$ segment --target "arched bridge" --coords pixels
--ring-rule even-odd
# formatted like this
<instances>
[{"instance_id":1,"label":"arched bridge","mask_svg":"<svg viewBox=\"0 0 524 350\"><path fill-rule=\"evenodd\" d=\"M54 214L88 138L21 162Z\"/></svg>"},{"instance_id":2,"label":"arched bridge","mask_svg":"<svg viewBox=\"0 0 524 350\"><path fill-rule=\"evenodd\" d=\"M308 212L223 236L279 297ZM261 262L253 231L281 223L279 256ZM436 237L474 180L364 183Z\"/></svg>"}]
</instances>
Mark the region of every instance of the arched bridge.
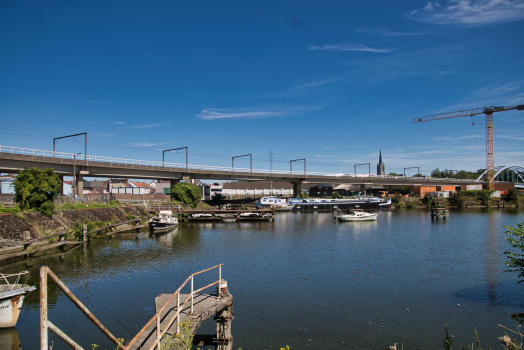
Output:
<instances>
[{"instance_id":1,"label":"arched bridge","mask_svg":"<svg viewBox=\"0 0 524 350\"><path fill-rule=\"evenodd\" d=\"M516 165L512 165L510 166L498 166L494 168L495 172L494 177L495 181L506 182L511 182L515 183L515 187L524 188L524 167ZM482 182L486 181L487 171L486 169L476 180L478 182Z\"/></svg>"}]
</instances>

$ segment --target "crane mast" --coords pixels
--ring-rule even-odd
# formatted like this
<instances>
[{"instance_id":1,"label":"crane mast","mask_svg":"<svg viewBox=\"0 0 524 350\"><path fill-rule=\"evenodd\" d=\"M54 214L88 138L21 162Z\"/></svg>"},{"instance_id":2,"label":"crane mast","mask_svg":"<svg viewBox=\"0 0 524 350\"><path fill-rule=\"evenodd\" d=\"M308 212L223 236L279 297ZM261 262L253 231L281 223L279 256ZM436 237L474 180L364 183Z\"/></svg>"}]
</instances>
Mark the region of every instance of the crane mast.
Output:
<instances>
[{"instance_id":1,"label":"crane mast","mask_svg":"<svg viewBox=\"0 0 524 350\"><path fill-rule=\"evenodd\" d=\"M508 107L496 107L492 106L467 110L452 112L442 113L414 119L413 123L454 118L468 116L472 117L479 114L485 114L486 118L486 162L488 186L488 190L494 190L494 157L493 134L493 113L497 112L513 110L524 111L524 104Z\"/></svg>"}]
</instances>

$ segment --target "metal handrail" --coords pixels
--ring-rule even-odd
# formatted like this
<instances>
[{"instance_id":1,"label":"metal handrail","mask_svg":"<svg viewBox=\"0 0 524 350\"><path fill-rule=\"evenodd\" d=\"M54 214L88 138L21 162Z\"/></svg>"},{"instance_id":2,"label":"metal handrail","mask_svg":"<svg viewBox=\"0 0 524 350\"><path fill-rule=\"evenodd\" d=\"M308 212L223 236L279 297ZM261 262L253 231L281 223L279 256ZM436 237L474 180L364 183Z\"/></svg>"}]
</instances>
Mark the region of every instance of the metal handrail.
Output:
<instances>
[{"instance_id":1,"label":"metal handrail","mask_svg":"<svg viewBox=\"0 0 524 350\"><path fill-rule=\"evenodd\" d=\"M369 174L363 175L343 173L309 172L292 171L274 170L241 168L237 168L232 172L230 167L225 167L171 163L167 163L152 161L96 156L68 153L31 149L0 145L0 152L5 153L46 157L50 162L63 163L62 160L74 160L76 155L75 162L81 166L83 161L91 163L95 162L112 164L145 166L161 170L169 171L173 169L197 172L202 171L218 171L227 172L227 174L250 175L255 176L258 174L281 175L312 176L319 176L345 178L347 179L352 178L360 179L369 178L404 180L410 179L424 181L430 180L434 181L455 182L472 182L471 179L439 178L429 176L425 177L415 177L384 175L377 175Z\"/></svg>"},{"instance_id":2,"label":"metal handrail","mask_svg":"<svg viewBox=\"0 0 524 350\"><path fill-rule=\"evenodd\" d=\"M156 330L157 338L150 349L154 349L176 319L177 321L177 334L179 331L180 312L190 299L191 303L191 313L193 313L193 304L194 294L206 289L216 284L220 285L222 281L221 268L224 264L223 263L207 269L191 274L152 318L135 336L125 347L119 339L118 339L106 328L102 324L82 303L53 272L49 267L44 265L40 267L40 338L41 350L48 350L48 330L50 330L66 343L74 349L82 350L84 349L68 336L48 319L47 286L48 277L50 277L73 303L117 346L117 349L121 349L129 350L133 345L154 321L156 321ZM198 275L217 268L219 269L219 279L197 290L194 290L194 276ZM177 298L177 311L174 316L170 319L163 332L160 329L160 315L175 297ZM180 305L180 290L191 280L191 293ZM2 275L8 277L15 275Z\"/></svg>"},{"instance_id":3,"label":"metal handrail","mask_svg":"<svg viewBox=\"0 0 524 350\"><path fill-rule=\"evenodd\" d=\"M149 349L150 350L154 349L160 342L162 338L176 319L177 321L177 333L179 333L179 326L180 312L190 299L191 301L191 313L193 313L193 304L194 294L206 289L216 284L220 285L222 281L221 272L221 268L224 264L222 263L213 267L191 274L164 304L157 312L135 336L124 348L124 350L129 350L152 323L156 321L156 339ZM219 269L219 278L218 280L203 287L197 290L194 290L194 276L217 268ZM176 297L177 299L177 310L174 316L169 321L163 331L160 330L160 325L161 321L160 318L161 314ZM182 304L180 304L180 290L191 280L191 294L186 298Z\"/></svg>"},{"instance_id":4,"label":"metal handrail","mask_svg":"<svg viewBox=\"0 0 524 350\"><path fill-rule=\"evenodd\" d=\"M55 325L49 321L48 317L47 288L48 275L52 279L71 301L117 346L117 348L123 347L122 343L107 330L102 324L80 301L51 270L49 267L44 265L40 267L40 338L41 350L48 350L48 331L49 329L70 346L75 349L83 350L83 348L74 341Z\"/></svg>"}]
</instances>

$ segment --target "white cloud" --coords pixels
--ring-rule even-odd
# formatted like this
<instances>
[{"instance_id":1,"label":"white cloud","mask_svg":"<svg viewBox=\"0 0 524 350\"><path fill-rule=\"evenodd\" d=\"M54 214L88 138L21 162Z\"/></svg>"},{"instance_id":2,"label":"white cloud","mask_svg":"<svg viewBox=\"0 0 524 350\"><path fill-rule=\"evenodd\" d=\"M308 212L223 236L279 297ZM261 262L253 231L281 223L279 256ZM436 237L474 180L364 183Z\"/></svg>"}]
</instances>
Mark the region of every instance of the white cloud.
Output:
<instances>
[{"instance_id":1,"label":"white cloud","mask_svg":"<svg viewBox=\"0 0 524 350\"><path fill-rule=\"evenodd\" d=\"M524 18L524 2L520 0L449 0L447 5L441 5L438 0L434 2L429 1L425 7L421 9L411 11L407 16L411 19L432 24L443 25L464 25L468 26L485 25L500 22L516 21Z\"/></svg>"},{"instance_id":2,"label":"white cloud","mask_svg":"<svg viewBox=\"0 0 524 350\"><path fill-rule=\"evenodd\" d=\"M207 120L230 118L245 119L270 118L293 115L321 108L319 107L280 107L270 106L272 107L237 109L223 109L209 108L203 109L201 113L197 115L199 118Z\"/></svg>"},{"instance_id":3,"label":"white cloud","mask_svg":"<svg viewBox=\"0 0 524 350\"><path fill-rule=\"evenodd\" d=\"M365 33L369 32L370 33L378 35L387 37L406 36L415 36L427 34L426 32L396 32L392 31L385 27L380 27L376 28L364 28L356 29L358 32Z\"/></svg>"},{"instance_id":4,"label":"white cloud","mask_svg":"<svg viewBox=\"0 0 524 350\"><path fill-rule=\"evenodd\" d=\"M140 125L130 126L130 128L141 129L151 128L156 127L162 126L165 124L163 123L157 123L155 124L150 124Z\"/></svg>"},{"instance_id":5,"label":"white cloud","mask_svg":"<svg viewBox=\"0 0 524 350\"><path fill-rule=\"evenodd\" d=\"M319 50L324 51L363 51L367 52L386 53L394 50L388 49L379 49L371 48L361 44L346 43L346 44L333 45L329 44L318 46L310 45L308 49L315 51Z\"/></svg>"}]
</instances>

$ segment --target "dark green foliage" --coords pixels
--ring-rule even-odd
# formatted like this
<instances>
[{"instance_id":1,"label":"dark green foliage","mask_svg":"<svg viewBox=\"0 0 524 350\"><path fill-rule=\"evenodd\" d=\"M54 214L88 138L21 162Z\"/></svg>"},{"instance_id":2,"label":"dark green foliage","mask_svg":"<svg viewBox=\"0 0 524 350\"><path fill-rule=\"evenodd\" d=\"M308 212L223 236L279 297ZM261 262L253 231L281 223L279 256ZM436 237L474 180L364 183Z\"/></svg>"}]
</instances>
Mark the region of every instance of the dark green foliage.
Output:
<instances>
[{"instance_id":1,"label":"dark green foliage","mask_svg":"<svg viewBox=\"0 0 524 350\"><path fill-rule=\"evenodd\" d=\"M453 342L453 338L449 336L448 332L448 328L447 324L444 325L445 329L445 335L446 335L444 339L444 348L447 350L451 350L452 348Z\"/></svg>"},{"instance_id":2,"label":"dark green foliage","mask_svg":"<svg viewBox=\"0 0 524 350\"><path fill-rule=\"evenodd\" d=\"M6 208L0 208L0 214L7 214L9 213L13 214L21 212L21 210L19 206L12 206L14 207Z\"/></svg>"},{"instance_id":3,"label":"dark green foliage","mask_svg":"<svg viewBox=\"0 0 524 350\"><path fill-rule=\"evenodd\" d=\"M518 189L513 187L509 189L507 194L503 197L506 201L515 203L518 206L520 206L519 192Z\"/></svg>"},{"instance_id":4,"label":"dark green foliage","mask_svg":"<svg viewBox=\"0 0 524 350\"><path fill-rule=\"evenodd\" d=\"M409 202L406 207L409 209L415 209L416 207L414 203L413 202Z\"/></svg>"},{"instance_id":5,"label":"dark green foliage","mask_svg":"<svg viewBox=\"0 0 524 350\"><path fill-rule=\"evenodd\" d=\"M126 213L125 216L125 217L127 221L135 219L135 215L134 215L130 213Z\"/></svg>"},{"instance_id":6,"label":"dark green foliage","mask_svg":"<svg viewBox=\"0 0 524 350\"><path fill-rule=\"evenodd\" d=\"M401 175L394 172L391 172L387 175L394 176L399 176Z\"/></svg>"},{"instance_id":7,"label":"dark green foliage","mask_svg":"<svg viewBox=\"0 0 524 350\"><path fill-rule=\"evenodd\" d=\"M88 219L85 219L85 220L78 223L74 226L71 227L72 233L76 240L78 241L82 241L83 239L83 224L87 224L87 233L88 237L93 233L91 232L97 229L105 226L109 223L102 221L92 221Z\"/></svg>"},{"instance_id":8,"label":"dark green foliage","mask_svg":"<svg viewBox=\"0 0 524 350\"><path fill-rule=\"evenodd\" d=\"M464 170L456 171L446 170L442 171L438 168L437 168L431 172L431 176L434 177L447 178L468 179L477 179L478 177L485 169L480 169L475 172L466 171Z\"/></svg>"},{"instance_id":9,"label":"dark green foliage","mask_svg":"<svg viewBox=\"0 0 524 350\"><path fill-rule=\"evenodd\" d=\"M109 203L110 206L120 206L121 204L121 202L117 200L110 200Z\"/></svg>"},{"instance_id":10,"label":"dark green foliage","mask_svg":"<svg viewBox=\"0 0 524 350\"><path fill-rule=\"evenodd\" d=\"M470 198L475 198L479 200L483 205L488 206L491 199L491 197L493 193L493 191L489 190L464 190L459 192L459 195L465 198L465 197Z\"/></svg>"},{"instance_id":11,"label":"dark green foliage","mask_svg":"<svg viewBox=\"0 0 524 350\"><path fill-rule=\"evenodd\" d=\"M200 188L196 185L188 182L180 182L175 185L171 190L171 199L182 202L191 207L194 208L198 205L202 197L202 193Z\"/></svg>"},{"instance_id":12,"label":"dark green foliage","mask_svg":"<svg viewBox=\"0 0 524 350\"><path fill-rule=\"evenodd\" d=\"M302 192L299 194L299 198L305 199L309 198L309 194L306 192Z\"/></svg>"},{"instance_id":13,"label":"dark green foliage","mask_svg":"<svg viewBox=\"0 0 524 350\"><path fill-rule=\"evenodd\" d=\"M509 260L504 263L512 269L506 270L508 272L517 272L519 280L518 283L524 282L524 221L523 223L518 224L516 228L509 226L504 226L507 230L505 233L511 237L504 238L509 241L512 247L516 249L516 251L509 251L503 252Z\"/></svg>"},{"instance_id":14,"label":"dark green foliage","mask_svg":"<svg viewBox=\"0 0 524 350\"><path fill-rule=\"evenodd\" d=\"M14 183L15 194L14 199L19 205L22 211L32 210L36 210L40 211L44 210L46 215L51 215L54 211L54 206L53 202L61 189L61 182L57 174L54 173L52 169L48 168L44 169L39 169L35 167L30 169L25 169L19 173Z\"/></svg>"},{"instance_id":15,"label":"dark green foliage","mask_svg":"<svg viewBox=\"0 0 524 350\"><path fill-rule=\"evenodd\" d=\"M465 205L465 198L458 192L456 193L452 193L450 197L449 198L448 202L452 207L463 208Z\"/></svg>"},{"instance_id":16,"label":"dark green foliage","mask_svg":"<svg viewBox=\"0 0 524 350\"><path fill-rule=\"evenodd\" d=\"M489 204L493 191L489 190L480 190L482 191L478 191L477 197L483 205L488 206L489 206Z\"/></svg>"},{"instance_id":17,"label":"dark green foliage","mask_svg":"<svg viewBox=\"0 0 524 350\"><path fill-rule=\"evenodd\" d=\"M218 204L225 200L225 196L223 194L219 193L215 193L212 197L212 201L216 204Z\"/></svg>"},{"instance_id":18,"label":"dark green foliage","mask_svg":"<svg viewBox=\"0 0 524 350\"><path fill-rule=\"evenodd\" d=\"M332 191L332 198L335 199L341 199L343 196L338 192L334 191L333 193Z\"/></svg>"},{"instance_id":19,"label":"dark green foliage","mask_svg":"<svg viewBox=\"0 0 524 350\"><path fill-rule=\"evenodd\" d=\"M433 207L436 206L436 202L432 196L428 193L426 193L424 197L422 199L422 203L429 207Z\"/></svg>"},{"instance_id":20,"label":"dark green foliage","mask_svg":"<svg viewBox=\"0 0 524 350\"><path fill-rule=\"evenodd\" d=\"M51 201L46 201L40 206L39 211L45 215L49 216L49 217L53 215L55 211L55 206L53 202Z\"/></svg>"}]
</instances>

